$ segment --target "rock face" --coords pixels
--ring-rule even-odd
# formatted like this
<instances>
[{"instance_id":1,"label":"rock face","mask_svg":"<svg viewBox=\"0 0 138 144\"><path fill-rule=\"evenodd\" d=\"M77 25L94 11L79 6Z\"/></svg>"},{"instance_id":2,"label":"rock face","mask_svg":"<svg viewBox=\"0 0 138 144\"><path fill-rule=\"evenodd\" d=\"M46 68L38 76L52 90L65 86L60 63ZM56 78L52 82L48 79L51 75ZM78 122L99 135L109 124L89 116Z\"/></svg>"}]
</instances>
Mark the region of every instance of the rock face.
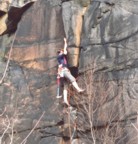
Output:
<instances>
[{"instance_id":1,"label":"rock face","mask_svg":"<svg viewBox=\"0 0 138 144\"><path fill-rule=\"evenodd\" d=\"M138 80L138 75L137 60L138 56L137 52L138 48L138 14L138 1L120 0L121 1L110 0L92 0L66 0L62 1L58 0L40 0L30 4L31 1L15 1L11 4L11 9L8 8L9 1L4 2L6 3L1 10L0 21L3 21L3 25L0 26L0 68L0 83L0 109L1 113L0 118L1 122L0 126L1 130L1 135L5 131L2 141L8 144L12 141L15 144L22 143L27 140L26 144L57 144L70 143L74 144L81 143L87 144L96 143L100 144L104 143L109 144L137 144L137 111L138 107L137 94L138 88L137 84ZM56 100L56 72L57 68L56 55L56 50L63 47L63 37L67 36L68 42L69 58L70 66L77 67L80 74L78 81L81 86L86 88L85 94L78 94L69 87L69 95L71 95L71 104L77 109L77 120L74 115L76 109L70 111L65 108L61 100ZM8 64L8 59L11 62Z\"/></svg>"},{"instance_id":2,"label":"rock face","mask_svg":"<svg viewBox=\"0 0 138 144\"><path fill-rule=\"evenodd\" d=\"M15 34L11 35L6 34L1 37L1 64L0 75L2 79L6 66L7 59L10 58L10 64L8 67L4 80L1 84L0 89L1 101L0 109L3 114L0 118L1 118L1 127L2 129L1 134L7 128L6 132L7 134L3 137L2 141L8 144L12 141L16 144L22 143L25 138L39 120L40 117L43 116L36 128L27 140L27 143L38 144L49 143L53 144L58 142L62 136L59 127L61 122L62 125L62 113L60 113L60 106L56 100L56 71L57 67L56 58L56 51L63 46L63 41L64 33L60 5L52 6L49 1L42 1L35 2L24 14L21 19ZM13 133L11 132L17 133L13 136L13 140L10 139L12 136L11 134L8 138L6 135ZM9 31L4 33L10 33L15 27L10 27ZM16 9L12 8L12 11L20 12L22 8L16 11ZM8 123L11 128L8 128ZM12 48L12 42L14 43ZM16 19L17 17L13 17Z\"/></svg>"},{"instance_id":3,"label":"rock face","mask_svg":"<svg viewBox=\"0 0 138 144\"><path fill-rule=\"evenodd\" d=\"M29 5L33 2L37 0L29 0L25 1L21 0L17 1L18 0L11 1L13 0L4 0L0 2L0 24L1 22L0 29L0 35L3 34L8 31L8 33L10 32L9 29L9 27L13 30L15 31L17 24L19 21L22 14L28 6ZM12 28L15 27L15 29ZM14 14L14 18L13 16Z\"/></svg>"},{"instance_id":4,"label":"rock face","mask_svg":"<svg viewBox=\"0 0 138 144\"><path fill-rule=\"evenodd\" d=\"M84 16L83 29L81 43L82 50L81 51L79 66L81 71L86 71L88 65L93 61L96 66L95 67L96 71L99 72L99 75L104 73L106 76L106 78L109 82L105 90L103 90L103 96L105 96L104 91L110 90L106 96L106 102L99 108L95 114L94 118L97 126L103 126L103 123L110 121L108 117L112 117L112 121L118 121L123 122L128 124L127 127L124 123L125 127L124 134L127 138L120 138L115 141L118 143L136 143L137 139L133 140L134 136L135 129L132 124L133 123L137 125L137 88L138 90L137 83L138 77L137 60L138 56L136 52L138 43L137 41L138 37L137 32L138 28L137 26L138 20L137 22L138 17L136 8L137 2L131 1L117 1L119 2L113 1L102 1L96 2L98 1L93 1L87 10ZM132 135L127 137L130 133L131 130Z\"/></svg>"}]
</instances>

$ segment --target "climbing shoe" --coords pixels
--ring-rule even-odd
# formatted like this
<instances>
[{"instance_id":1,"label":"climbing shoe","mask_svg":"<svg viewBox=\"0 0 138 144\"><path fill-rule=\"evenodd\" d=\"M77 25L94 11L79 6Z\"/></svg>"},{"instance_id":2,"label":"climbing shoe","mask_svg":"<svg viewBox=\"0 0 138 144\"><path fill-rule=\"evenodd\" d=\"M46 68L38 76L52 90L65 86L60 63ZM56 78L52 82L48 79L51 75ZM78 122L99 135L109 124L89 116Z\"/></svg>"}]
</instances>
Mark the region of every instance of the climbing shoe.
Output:
<instances>
[{"instance_id":1,"label":"climbing shoe","mask_svg":"<svg viewBox=\"0 0 138 144\"><path fill-rule=\"evenodd\" d=\"M61 94L60 96L56 96L56 98L61 98L62 96Z\"/></svg>"},{"instance_id":2,"label":"climbing shoe","mask_svg":"<svg viewBox=\"0 0 138 144\"><path fill-rule=\"evenodd\" d=\"M83 93L85 90L86 89L81 89L77 92L79 93Z\"/></svg>"}]
</instances>

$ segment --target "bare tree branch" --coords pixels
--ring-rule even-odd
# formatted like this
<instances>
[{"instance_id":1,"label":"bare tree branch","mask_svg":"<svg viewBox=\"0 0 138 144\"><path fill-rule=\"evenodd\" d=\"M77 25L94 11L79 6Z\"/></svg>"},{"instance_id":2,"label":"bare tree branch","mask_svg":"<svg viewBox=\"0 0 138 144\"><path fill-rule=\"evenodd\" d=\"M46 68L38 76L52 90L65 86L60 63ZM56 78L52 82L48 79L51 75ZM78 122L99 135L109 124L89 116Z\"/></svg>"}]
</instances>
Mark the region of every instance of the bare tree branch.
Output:
<instances>
[{"instance_id":1,"label":"bare tree branch","mask_svg":"<svg viewBox=\"0 0 138 144\"><path fill-rule=\"evenodd\" d=\"M26 137L20 144L25 144L30 135L31 135L41 120L45 113L45 111L44 111L39 119L35 125L30 132Z\"/></svg>"},{"instance_id":2,"label":"bare tree branch","mask_svg":"<svg viewBox=\"0 0 138 144\"><path fill-rule=\"evenodd\" d=\"M10 49L8 58L6 66L2 77L0 81L0 83L1 85L3 81L6 75L6 74L10 61L12 51L14 42L17 34L18 29L17 29L12 41L12 43Z\"/></svg>"}]
</instances>

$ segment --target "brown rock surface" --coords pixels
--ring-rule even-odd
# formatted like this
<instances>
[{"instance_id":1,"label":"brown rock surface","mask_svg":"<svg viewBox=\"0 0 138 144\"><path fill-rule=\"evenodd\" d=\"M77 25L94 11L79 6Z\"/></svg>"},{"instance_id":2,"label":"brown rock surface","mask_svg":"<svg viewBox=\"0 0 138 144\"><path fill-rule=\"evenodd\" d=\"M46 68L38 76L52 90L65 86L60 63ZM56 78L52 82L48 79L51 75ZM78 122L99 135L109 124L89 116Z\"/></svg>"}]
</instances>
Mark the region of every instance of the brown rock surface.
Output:
<instances>
[{"instance_id":1,"label":"brown rock surface","mask_svg":"<svg viewBox=\"0 0 138 144\"><path fill-rule=\"evenodd\" d=\"M137 55L138 37L137 32L138 28L137 9L138 3L135 1L124 0L120 1L110 0L89 1L77 0L65 0L62 4L60 0L43 0L37 1L32 5L27 4L33 1L18 1L14 0L9 10L9 2L3 1L1 9L2 13L0 20L4 21L8 12L8 21L1 23L0 28L1 33L0 42L0 77L2 78L6 67L6 63L10 52L10 48L14 39L14 33L16 30L16 36L11 54L10 61L3 83L0 86L0 109L1 113L0 117L1 125L0 123L1 133L9 126L2 140L5 144L9 144L13 133L14 133L14 144L18 144L22 142L42 116L43 112L45 112L42 118L36 128L27 140L27 144L47 144L68 143L73 133L74 123L71 118L73 111L70 116L60 100L56 100L56 68L57 70L56 53L57 49L63 47L63 37L66 35L68 41L70 56L76 54L78 56L75 60L75 67L79 59L79 68L80 76L77 80L81 86L86 88L85 93L79 95L72 90L72 86L68 89L71 96L71 104L78 108L77 113L77 133L71 143L81 143L90 144L93 142L100 144L104 143L107 144L137 144L137 115L138 103L137 99L138 93L138 74L137 63L138 53ZM64 142L60 139L63 138Z\"/></svg>"}]
</instances>

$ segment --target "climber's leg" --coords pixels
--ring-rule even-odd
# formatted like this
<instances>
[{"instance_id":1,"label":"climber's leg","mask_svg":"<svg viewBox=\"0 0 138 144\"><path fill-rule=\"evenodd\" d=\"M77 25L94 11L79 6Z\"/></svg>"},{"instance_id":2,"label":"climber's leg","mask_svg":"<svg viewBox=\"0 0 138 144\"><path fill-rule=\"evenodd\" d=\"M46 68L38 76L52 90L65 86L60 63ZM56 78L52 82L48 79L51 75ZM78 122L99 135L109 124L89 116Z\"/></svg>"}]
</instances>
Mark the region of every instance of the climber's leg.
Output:
<instances>
[{"instance_id":1,"label":"climber's leg","mask_svg":"<svg viewBox=\"0 0 138 144\"><path fill-rule=\"evenodd\" d=\"M80 88L77 83L76 80L72 75L69 70L65 70L67 71L64 71L64 75L66 78L70 80L73 85L78 92L83 92L85 90L81 88Z\"/></svg>"},{"instance_id":2,"label":"climber's leg","mask_svg":"<svg viewBox=\"0 0 138 144\"><path fill-rule=\"evenodd\" d=\"M62 77L58 78L57 79L57 94L56 98L61 98L63 94L63 88L64 78Z\"/></svg>"},{"instance_id":3,"label":"climber's leg","mask_svg":"<svg viewBox=\"0 0 138 144\"><path fill-rule=\"evenodd\" d=\"M64 84L63 96L64 98L64 103L66 103L69 107L70 105L68 99L69 95L68 97L68 90L67 92L68 88L68 85L66 81Z\"/></svg>"},{"instance_id":4,"label":"climber's leg","mask_svg":"<svg viewBox=\"0 0 138 144\"><path fill-rule=\"evenodd\" d=\"M75 81L73 82L72 83L72 84L76 89L79 93L86 91L85 90L79 87L76 81Z\"/></svg>"}]
</instances>

